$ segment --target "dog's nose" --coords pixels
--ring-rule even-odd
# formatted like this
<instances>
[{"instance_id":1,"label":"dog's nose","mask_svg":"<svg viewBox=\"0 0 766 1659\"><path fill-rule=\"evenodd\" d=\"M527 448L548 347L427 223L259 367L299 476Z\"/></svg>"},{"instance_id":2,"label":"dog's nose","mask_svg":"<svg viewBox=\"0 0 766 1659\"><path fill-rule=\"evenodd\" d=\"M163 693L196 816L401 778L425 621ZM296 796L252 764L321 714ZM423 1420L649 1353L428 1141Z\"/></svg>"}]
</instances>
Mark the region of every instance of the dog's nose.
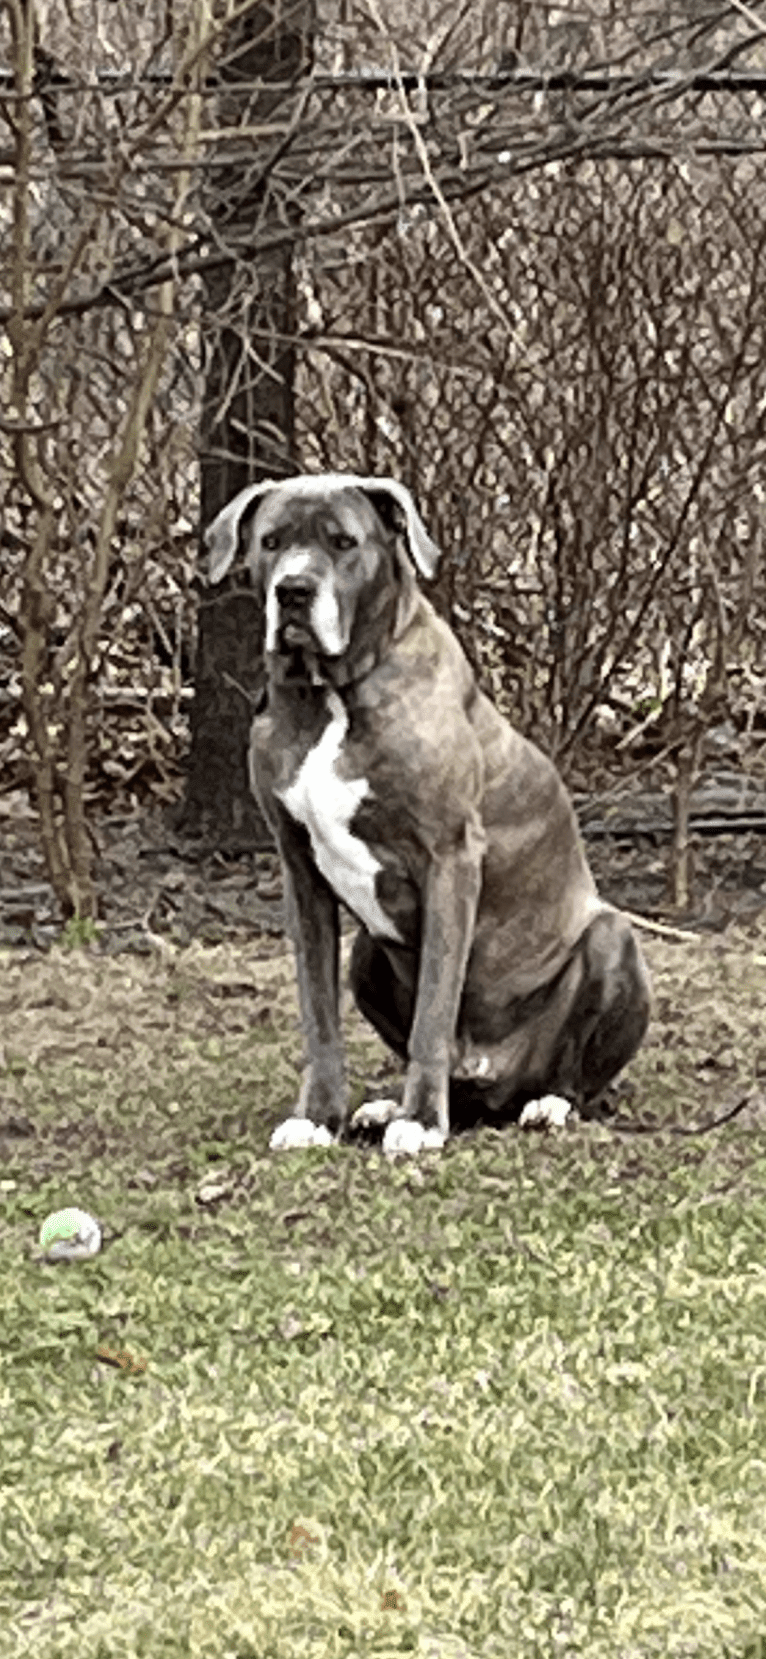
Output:
<instances>
[{"instance_id":1,"label":"dog's nose","mask_svg":"<svg viewBox=\"0 0 766 1659\"><path fill-rule=\"evenodd\" d=\"M285 577L276 586L276 597L281 610L297 612L305 610L314 596L314 590L311 584L306 582L303 577Z\"/></svg>"}]
</instances>

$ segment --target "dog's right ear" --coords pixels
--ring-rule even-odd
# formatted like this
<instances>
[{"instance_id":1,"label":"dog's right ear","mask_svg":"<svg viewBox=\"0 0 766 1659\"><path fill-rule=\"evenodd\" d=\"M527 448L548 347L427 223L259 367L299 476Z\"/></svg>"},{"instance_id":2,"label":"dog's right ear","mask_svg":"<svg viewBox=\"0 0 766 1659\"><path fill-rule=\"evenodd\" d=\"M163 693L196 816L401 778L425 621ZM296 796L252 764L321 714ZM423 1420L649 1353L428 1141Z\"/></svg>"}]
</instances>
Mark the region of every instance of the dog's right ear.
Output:
<instances>
[{"instance_id":1,"label":"dog's right ear","mask_svg":"<svg viewBox=\"0 0 766 1659\"><path fill-rule=\"evenodd\" d=\"M243 489L229 501L205 530L203 538L209 553L208 566L208 577L211 583L216 583L226 574L236 557L242 525L251 517L263 495L276 487L278 481L264 480ZM254 504L251 512L246 511Z\"/></svg>"}]
</instances>

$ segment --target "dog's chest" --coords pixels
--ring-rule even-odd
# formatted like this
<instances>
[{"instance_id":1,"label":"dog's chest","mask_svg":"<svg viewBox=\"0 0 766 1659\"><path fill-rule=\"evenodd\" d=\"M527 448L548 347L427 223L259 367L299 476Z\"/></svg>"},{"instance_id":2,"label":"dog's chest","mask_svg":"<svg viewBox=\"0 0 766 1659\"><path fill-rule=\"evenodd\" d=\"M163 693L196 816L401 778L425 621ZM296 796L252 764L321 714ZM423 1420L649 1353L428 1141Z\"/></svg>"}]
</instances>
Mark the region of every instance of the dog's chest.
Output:
<instances>
[{"instance_id":1,"label":"dog's chest","mask_svg":"<svg viewBox=\"0 0 766 1659\"><path fill-rule=\"evenodd\" d=\"M339 774L338 763L348 728L348 715L337 692L330 691L327 696L331 719L318 741L305 757L292 784L277 793L290 814L308 830L316 865L339 897L373 934L399 940L399 931L381 907L376 894L375 877L382 867L363 840L351 832L350 825L361 800L369 793L370 785L365 778L348 779Z\"/></svg>"}]
</instances>

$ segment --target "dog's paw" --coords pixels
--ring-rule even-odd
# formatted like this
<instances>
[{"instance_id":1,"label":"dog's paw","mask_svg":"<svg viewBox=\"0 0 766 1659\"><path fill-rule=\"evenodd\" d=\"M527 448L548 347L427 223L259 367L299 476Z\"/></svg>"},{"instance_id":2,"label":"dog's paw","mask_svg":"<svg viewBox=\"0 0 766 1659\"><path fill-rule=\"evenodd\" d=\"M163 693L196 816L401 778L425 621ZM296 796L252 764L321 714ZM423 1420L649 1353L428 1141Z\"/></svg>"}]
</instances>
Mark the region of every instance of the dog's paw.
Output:
<instances>
[{"instance_id":1,"label":"dog's paw","mask_svg":"<svg viewBox=\"0 0 766 1659\"><path fill-rule=\"evenodd\" d=\"M550 1094L535 1100L530 1101L524 1106L519 1119L519 1127L523 1129L542 1129L563 1128L572 1109L571 1103L562 1097Z\"/></svg>"},{"instance_id":2,"label":"dog's paw","mask_svg":"<svg viewBox=\"0 0 766 1659\"><path fill-rule=\"evenodd\" d=\"M273 1132L269 1144L270 1150L280 1150L318 1146L330 1146L333 1142L333 1138L326 1126L314 1124L310 1119L303 1117L290 1117L277 1126Z\"/></svg>"},{"instance_id":3,"label":"dog's paw","mask_svg":"<svg viewBox=\"0 0 766 1659\"><path fill-rule=\"evenodd\" d=\"M414 1156L422 1151L441 1150L445 1143L445 1135L437 1128L426 1128L416 1120L399 1118L388 1123L383 1140L383 1153L390 1157L403 1156Z\"/></svg>"},{"instance_id":4,"label":"dog's paw","mask_svg":"<svg viewBox=\"0 0 766 1659\"><path fill-rule=\"evenodd\" d=\"M365 1102L354 1112L350 1121L350 1127L352 1131L375 1128L381 1128L390 1124L399 1108L396 1101L388 1098L382 1098Z\"/></svg>"}]
</instances>

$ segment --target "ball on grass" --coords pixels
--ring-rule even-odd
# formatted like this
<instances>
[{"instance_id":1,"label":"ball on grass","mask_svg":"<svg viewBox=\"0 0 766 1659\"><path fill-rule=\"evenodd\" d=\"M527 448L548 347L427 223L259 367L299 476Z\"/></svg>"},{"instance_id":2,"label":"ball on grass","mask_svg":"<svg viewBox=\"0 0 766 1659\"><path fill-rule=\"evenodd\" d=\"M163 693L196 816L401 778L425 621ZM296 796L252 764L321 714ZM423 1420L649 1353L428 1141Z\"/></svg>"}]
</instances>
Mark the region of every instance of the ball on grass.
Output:
<instances>
[{"instance_id":1,"label":"ball on grass","mask_svg":"<svg viewBox=\"0 0 766 1659\"><path fill-rule=\"evenodd\" d=\"M90 1214L74 1207L70 1207L49 1215L43 1223L40 1232L40 1246L50 1260L79 1260L94 1256L100 1250L102 1239L100 1225Z\"/></svg>"}]
</instances>

